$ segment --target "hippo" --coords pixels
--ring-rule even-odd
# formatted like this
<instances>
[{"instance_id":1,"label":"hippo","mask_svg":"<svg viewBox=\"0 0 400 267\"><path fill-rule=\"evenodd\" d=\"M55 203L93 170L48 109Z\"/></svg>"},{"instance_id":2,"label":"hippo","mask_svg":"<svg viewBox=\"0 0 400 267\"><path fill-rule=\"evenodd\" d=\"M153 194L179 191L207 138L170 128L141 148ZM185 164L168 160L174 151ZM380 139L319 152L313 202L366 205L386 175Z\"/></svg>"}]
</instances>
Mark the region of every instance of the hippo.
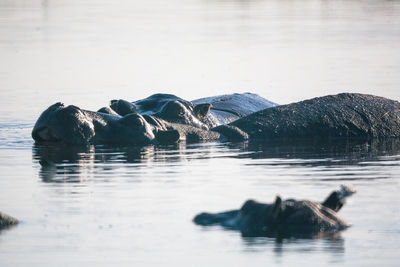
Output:
<instances>
[{"instance_id":1,"label":"hippo","mask_svg":"<svg viewBox=\"0 0 400 267\"><path fill-rule=\"evenodd\" d=\"M207 140L217 140L221 138L221 134L216 131L208 131L188 125L171 123L150 115L141 115L137 113L130 113L124 116L110 114L85 110L73 105L66 106L59 102L52 105L41 114L32 131L32 137L37 142L58 142L81 145L94 144L140 145L154 144L156 143L165 144L172 143L182 140L196 141Z\"/></svg>"},{"instance_id":2,"label":"hippo","mask_svg":"<svg viewBox=\"0 0 400 267\"><path fill-rule=\"evenodd\" d=\"M236 127L248 134L250 140L258 140L263 141L293 139L350 139L354 138L361 139L386 138L400 137L400 102L376 96L354 93L340 93L342 94L324 96L286 105L278 106L256 112L233 122L227 125Z\"/></svg>"},{"instance_id":3,"label":"hippo","mask_svg":"<svg viewBox=\"0 0 400 267\"><path fill-rule=\"evenodd\" d=\"M276 106L277 104L269 101L255 94L247 93L235 94L217 96L188 101L171 94L154 94L144 99L133 102L122 100L112 100L109 108L104 107L97 111L112 114L117 114L124 116L130 113L137 113L143 115L151 115L169 122L174 123L189 125L206 130L220 125L224 125L257 111Z\"/></svg>"},{"instance_id":4,"label":"hippo","mask_svg":"<svg viewBox=\"0 0 400 267\"><path fill-rule=\"evenodd\" d=\"M221 125L225 125L255 112L269 108L274 107L279 105L261 97L256 94L250 93L245 93L241 94L235 93L236 94L221 95L193 100L192 103L196 105L203 104L211 104L210 111L203 119L206 123L212 127L215 127Z\"/></svg>"},{"instance_id":5,"label":"hippo","mask_svg":"<svg viewBox=\"0 0 400 267\"><path fill-rule=\"evenodd\" d=\"M224 121L232 121L246 114L275 104L253 94L241 94L227 95L215 102L225 102L225 110L229 109L229 101L231 101L232 110L238 110L228 115L228 111L224 111L225 115L212 115L212 104L202 102L197 104L182 99L174 95L164 94L156 94L133 103L125 100L112 100L110 107L104 107L95 112L81 109L73 105L65 106L60 102L52 105L41 114L32 131L32 138L38 142L62 142L70 144L107 144L130 145L165 144L170 144L182 140L193 142L208 140L233 141L240 141L247 140L247 134L234 126L221 125L217 119L224 117ZM240 97L249 108L248 112L238 107Z\"/></svg>"},{"instance_id":6,"label":"hippo","mask_svg":"<svg viewBox=\"0 0 400 267\"><path fill-rule=\"evenodd\" d=\"M221 96L196 100L192 102L186 101L173 95L157 94L132 103L124 100L117 100L112 102L110 107L101 109L97 112L83 110L73 105L65 107L60 103L56 103L43 112L36 123L32 132L32 136L35 141L62 141L73 144L104 144L141 145L156 143L173 143L183 139L193 142L208 140L231 141L262 141L296 139L349 139L353 138L364 139L400 137L400 102L376 96L352 93L325 96L286 105L278 106L256 95L246 93ZM268 106L262 110L258 109Z\"/></svg>"},{"instance_id":7,"label":"hippo","mask_svg":"<svg viewBox=\"0 0 400 267\"><path fill-rule=\"evenodd\" d=\"M195 224L203 226L219 225L228 229L241 231L242 236L249 237L263 236L270 237L311 237L323 234L337 232L348 228L349 224L339 217L337 213L343 206L347 197L355 193L355 190L348 186L342 185L340 189L331 193L326 200L321 203L307 200L299 200L291 199L283 200L278 195L273 203L269 204L260 203L254 200L247 200L239 210L234 210L217 213L201 213L195 216L193 220Z\"/></svg>"},{"instance_id":8,"label":"hippo","mask_svg":"<svg viewBox=\"0 0 400 267\"><path fill-rule=\"evenodd\" d=\"M155 94L147 98L133 102L134 103L121 99L111 101L110 107L103 107L97 111L114 115L116 114L124 116L130 113L135 113L143 115L149 115L163 120L167 122L193 126L205 130L209 130L209 126L202 122L202 118L209 112L211 104L200 104L195 106L190 102L182 99L174 95L166 94Z\"/></svg>"},{"instance_id":9,"label":"hippo","mask_svg":"<svg viewBox=\"0 0 400 267\"><path fill-rule=\"evenodd\" d=\"M0 230L10 227L14 225L18 224L18 220L12 217L1 212L0 213Z\"/></svg>"}]
</instances>

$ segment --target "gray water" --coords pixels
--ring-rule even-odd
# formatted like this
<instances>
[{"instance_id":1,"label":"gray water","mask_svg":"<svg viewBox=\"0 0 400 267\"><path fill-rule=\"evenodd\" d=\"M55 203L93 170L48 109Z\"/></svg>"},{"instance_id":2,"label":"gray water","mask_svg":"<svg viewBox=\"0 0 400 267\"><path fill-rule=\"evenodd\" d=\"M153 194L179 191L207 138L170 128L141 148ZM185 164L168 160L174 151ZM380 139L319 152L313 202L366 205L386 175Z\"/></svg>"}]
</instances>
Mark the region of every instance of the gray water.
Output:
<instances>
[{"instance_id":1,"label":"gray water","mask_svg":"<svg viewBox=\"0 0 400 267\"><path fill-rule=\"evenodd\" d=\"M0 210L21 220L18 226L0 232L0 266L161 266L272 266L277 265L398 266L400 241L399 179L400 175L400 141L257 144L252 143L224 144L219 143L185 144L163 147L60 147L35 145L30 135L34 122L45 108L57 101L97 110L115 98L136 100L158 92L173 93L189 100L218 94L251 91L275 102L282 104L322 95L347 91L374 94L400 100L400 2L372 0L292 0L249 1L193 0L108 1L80 0L36 1L0 0ZM282 197L320 201L342 184L350 184L358 191L339 213L352 227L336 235L311 239L244 238L237 232L224 230L219 227L203 228L192 224L192 217L200 211L220 211L237 208L248 198L270 203L278 193ZM55 161L55 167L41 168L40 159Z\"/></svg>"}]
</instances>

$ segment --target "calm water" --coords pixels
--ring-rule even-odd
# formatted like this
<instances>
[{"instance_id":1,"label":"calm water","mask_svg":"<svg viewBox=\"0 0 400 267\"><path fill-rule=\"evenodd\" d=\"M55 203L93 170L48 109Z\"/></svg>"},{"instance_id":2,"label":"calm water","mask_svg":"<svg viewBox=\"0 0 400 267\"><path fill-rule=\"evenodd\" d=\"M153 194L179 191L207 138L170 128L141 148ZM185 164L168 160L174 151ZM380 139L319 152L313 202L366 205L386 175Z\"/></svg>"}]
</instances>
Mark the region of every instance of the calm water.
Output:
<instances>
[{"instance_id":1,"label":"calm water","mask_svg":"<svg viewBox=\"0 0 400 267\"><path fill-rule=\"evenodd\" d=\"M194 0L142 1L0 0L0 210L22 220L19 226L0 232L0 266L106 266L117 264L127 266L270 266L277 265L398 266L400 242L400 141L260 144L247 143L231 144L182 144L166 147L54 147L34 145L29 134L36 119L45 108L58 101L91 109L100 108L113 98L138 99L157 92L173 93L191 99L225 93L251 91L281 104L327 94L346 91L370 93L400 100L400 1L360 0L289 0L251 1ZM353 185L357 191L340 213L353 227L335 236L318 239L300 239L242 238L239 233L215 227L202 229L190 221L197 212L238 208L248 197L269 203L277 196L322 200L341 184ZM41 168L39 159L54 161L56 166Z\"/></svg>"}]
</instances>

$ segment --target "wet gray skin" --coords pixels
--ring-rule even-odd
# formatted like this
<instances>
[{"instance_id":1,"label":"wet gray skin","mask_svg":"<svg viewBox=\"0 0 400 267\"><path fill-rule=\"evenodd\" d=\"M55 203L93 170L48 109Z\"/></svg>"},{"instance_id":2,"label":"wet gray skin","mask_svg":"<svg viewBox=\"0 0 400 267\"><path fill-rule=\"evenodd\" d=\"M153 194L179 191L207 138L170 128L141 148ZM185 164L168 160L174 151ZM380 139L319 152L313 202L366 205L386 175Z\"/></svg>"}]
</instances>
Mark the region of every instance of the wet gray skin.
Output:
<instances>
[{"instance_id":1,"label":"wet gray skin","mask_svg":"<svg viewBox=\"0 0 400 267\"><path fill-rule=\"evenodd\" d=\"M32 136L35 141L63 142L73 144L91 144L104 143L127 144L142 144L151 143L155 137L150 125L145 121L141 115L135 114L130 114L125 117L84 110L72 105L66 107L61 103L56 103L43 112L37 121L32 132Z\"/></svg>"},{"instance_id":2,"label":"wet gray skin","mask_svg":"<svg viewBox=\"0 0 400 267\"><path fill-rule=\"evenodd\" d=\"M210 112L203 119L204 122L212 127L215 127L221 125L225 125L236 120L258 111L273 107L278 106L278 104L272 102L257 95L258 94L247 93L237 94L233 94L221 95L203 98L191 101L193 104L198 105L207 103L211 104Z\"/></svg>"},{"instance_id":3,"label":"wet gray skin","mask_svg":"<svg viewBox=\"0 0 400 267\"><path fill-rule=\"evenodd\" d=\"M170 94L155 94L147 98L133 102L122 100L112 100L110 107L102 107L98 112L114 115L118 115L125 116L131 113L137 113L143 115L146 120L152 125L158 126L157 119L174 125L174 129L181 133L180 135L193 142L214 139L218 134L219 140L228 141L242 141L248 139L248 135L235 126L227 126L223 124L236 120L255 111L277 105L269 101L254 94L246 93L244 94L237 94L217 96L196 100L191 102ZM213 127L213 131L208 133L209 137L205 139L206 133L190 129L194 133L187 134L188 126L198 128L204 130L208 130ZM159 132L158 138L164 142L170 140L173 134L169 133Z\"/></svg>"},{"instance_id":4,"label":"wet gray skin","mask_svg":"<svg viewBox=\"0 0 400 267\"><path fill-rule=\"evenodd\" d=\"M266 204L251 200L247 200L239 210L234 210L218 213L199 213L193 220L196 224L204 226L219 225L229 229L240 231L243 236L266 236L273 237L277 236L284 237L313 237L323 233L330 233L342 230L350 226L337 214L345 202L345 198L353 194L355 191L348 187L342 186L340 190L332 192L326 200L322 203L315 202L307 200L299 200L291 199L283 200L278 196L274 202L270 204Z\"/></svg>"},{"instance_id":5,"label":"wet gray skin","mask_svg":"<svg viewBox=\"0 0 400 267\"><path fill-rule=\"evenodd\" d=\"M12 217L1 212L0 213L0 230L2 230L12 226L18 224L18 220Z\"/></svg>"},{"instance_id":6,"label":"wet gray skin","mask_svg":"<svg viewBox=\"0 0 400 267\"><path fill-rule=\"evenodd\" d=\"M136 101L132 103L128 101L120 99L121 100L112 100L110 106L111 112L105 108L100 109L99 111L111 114L113 112L123 116L130 113L137 113L143 115L149 115L166 121L172 123L188 125L207 130L209 129L208 125L202 122L202 117L206 115L209 111L210 105L208 104L195 105L174 95L166 94L156 94L144 99Z\"/></svg>"},{"instance_id":7,"label":"wet gray skin","mask_svg":"<svg viewBox=\"0 0 400 267\"><path fill-rule=\"evenodd\" d=\"M149 97L132 103L125 100L112 100L110 107L112 111L120 115L125 115L129 112L136 112L142 115L151 115L169 122L189 125L203 129L207 129L228 123L257 111L278 105L255 94L246 93L242 94L235 94L215 96L206 98L198 99L191 102L170 94L155 94ZM110 111L103 108L99 111L110 113Z\"/></svg>"},{"instance_id":8,"label":"wet gray skin","mask_svg":"<svg viewBox=\"0 0 400 267\"><path fill-rule=\"evenodd\" d=\"M228 120L237 118L252 111L251 106L256 109L263 105L258 96L250 94L231 95L222 97L215 97L214 105L220 110L213 110L210 103L201 103L196 105L172 95L158 94L132 103L123 100L113 101L112 105L118 111L108 108L103 108L97 112L82 110L75 106L65 106L58 102L45 110L36 123L32 132L32 137L37 141L60 141L76 144L103 144L144 145L152 143L171 143L186 139L195 142L204 140L241 141L249 139L267 141L274 140L319 138L323 139L346 138L377 138L400 137L400 102L375 96L359 94L341 94L316 98L287 105L268 108L261 111L255 112L226 125L223 124L208 130L211 126ZM229 116L217 121L220 117L212 115L212 112L223 112ZM245 98L252 103L240 106L240 101L245 102ZM231 113L227 112L225 107L231 107ZM128 113L124 116L120 116L117 112Z\"/></svg>"},{"instance_id":9,"label":"wet gray skin","mask_svg":"<svg viewBox=\"0 0 400 267\"><path fill-rule=\"evenodd\" d=\"M262 141L292 139L323 139L356 138L368 139L375 138L396 138L400 137L400 102L381 97L370 95L350 93L341 93L343 94L325 96L290 104L275 107L256 112L233 122L228 125L237 127L249 135L249 139Z\"/></svg>"},{"instance_id":10,"label":"wet gray skin","mask_svg":"<svg viewBox=\"0 0 400 267\"><path fill-rule=\"evenodd\" d=\"M37 121L32 131L32 137L37 142L59 142L82 145L91 144L143 145L157 143L171 143L186 139L197 141L202 140L215 140L220 138L220 134L216 132L206 131L187 125L181 125L167 122L163 120L150 115L142 115L135 113L131 113L123 116L84 110L72 105L66 107L61 103L56 103L44 111Z\"/></svg>"}]
</instances>

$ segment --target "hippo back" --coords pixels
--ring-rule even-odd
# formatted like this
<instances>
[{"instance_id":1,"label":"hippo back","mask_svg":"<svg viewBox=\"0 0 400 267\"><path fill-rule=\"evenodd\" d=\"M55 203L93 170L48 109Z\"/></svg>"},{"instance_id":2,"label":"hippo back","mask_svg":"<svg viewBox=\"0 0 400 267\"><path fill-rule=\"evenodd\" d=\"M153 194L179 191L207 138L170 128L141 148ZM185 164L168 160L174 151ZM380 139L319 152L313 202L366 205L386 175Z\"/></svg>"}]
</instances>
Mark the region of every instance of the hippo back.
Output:
<instances>
[{"instance_id":1,"label":"hippo back","mask_svg":"<svg viewBox=\"0 0 400 267\"><path fill-rule=\"evenodd\" d=\"M104 108L100 109L99 112L113 114L114 111L123 116L131 112L137 113L143 115L150 115L162 119L171 123L176 123L188 125L207 130L220 125L224 125L255 112L264 109L278 105L255 94L247 93L239 94L223 95L198 99L191 102L171 94L154 94L144 99L138 100L132 103L121 99L111 101L111 110Z\"/></svg>"},{"instance_id":2,"label":"hippo back","mask_svg":"<svg viewBox=\"0 0 400 267\"><path fill-rule=\"evenodd\" d=\"M280 224L278 226L278 231L285 235L292 235L306 233L333 232L343 230L349 226L336 212L331 209L326 207L320 203L306 200L298 200L300 201L290 199L283 201L279 217Z\"/></svg>"},{"instance_id":3,"label":"hippo back","mask_svg":"<svg viewBox=\"0 0 400 267\"><path fill-rule=\"evenodd\" d=\"M351 93L343 93L336 95L330 95L263 110L249 115L230 124L239 128L248 134L251 139L257 139L265 141L281 139L312 139L363 138L363 139L400 137L400 102L376 96L370 95Z\"/></svg>"},{"instance_id":4,"label":"hippo back","mask_svg":"<svg viewBox=\"0 0 400 267\"><path fill-rule=\"evenodd\" d=\"M238 119L246 116L253 113L267 108L274 107L278 105L261 97L256 94L249 93L245 93L241 94L235 93L236 94L222 95L216 96L203 98L191 101L195 104L201 104L208 103L212 105L209 115L207 117L208 120L213 121L214 126L227 124Z\"/></svg>"}]
</instances>

